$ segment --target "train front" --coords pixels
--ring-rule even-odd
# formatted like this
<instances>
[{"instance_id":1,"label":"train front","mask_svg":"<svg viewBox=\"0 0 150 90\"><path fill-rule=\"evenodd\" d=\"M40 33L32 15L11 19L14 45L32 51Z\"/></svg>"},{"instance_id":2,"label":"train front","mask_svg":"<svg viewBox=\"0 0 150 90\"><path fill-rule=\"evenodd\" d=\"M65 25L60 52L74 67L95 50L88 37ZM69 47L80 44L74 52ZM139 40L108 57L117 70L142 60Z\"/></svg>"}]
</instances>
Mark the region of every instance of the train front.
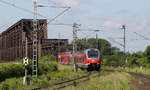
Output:
<instances>
[{"instance_id":1,"label":"train front","mask_svg":"<svg viewBox=\"0 0 150 90\"><path fill-rule=\"evenodd\" d=\"M92 48L90 49L88 49L84 52L86 52L86 65L88 65L88 68L87 69L91 70L95 69L93 70L100 70L101 63L100 56L100 51L98 49Z\"/></svg>"}]
</instances>

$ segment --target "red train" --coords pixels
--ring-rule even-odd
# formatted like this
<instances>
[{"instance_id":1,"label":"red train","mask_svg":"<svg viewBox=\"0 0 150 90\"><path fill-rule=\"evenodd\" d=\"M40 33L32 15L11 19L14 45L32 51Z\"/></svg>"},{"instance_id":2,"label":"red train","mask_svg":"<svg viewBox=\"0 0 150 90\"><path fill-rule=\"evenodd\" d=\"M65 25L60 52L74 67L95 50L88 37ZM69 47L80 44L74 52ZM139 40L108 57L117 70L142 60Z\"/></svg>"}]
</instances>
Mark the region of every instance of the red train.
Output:
<instances>
[{"instance_id":1,"label":"red train","mask_svg":"<svg viewBox=\"0 0 150 90\"><path fill-rule=\"evenodd\" d=\"M94 70L100 70L101 64L101 59L100 52L99 50L94 48L89 48L91 49L87 49L81 52L79 52L75 54L75 59L74 57L75 61L75 62L79 68L80 67L81 69ZM66 52L58 54L58 63L63 64L71 64L69 65L73 64L73 56L71 52Z\"/></svg>"}]
</instances>

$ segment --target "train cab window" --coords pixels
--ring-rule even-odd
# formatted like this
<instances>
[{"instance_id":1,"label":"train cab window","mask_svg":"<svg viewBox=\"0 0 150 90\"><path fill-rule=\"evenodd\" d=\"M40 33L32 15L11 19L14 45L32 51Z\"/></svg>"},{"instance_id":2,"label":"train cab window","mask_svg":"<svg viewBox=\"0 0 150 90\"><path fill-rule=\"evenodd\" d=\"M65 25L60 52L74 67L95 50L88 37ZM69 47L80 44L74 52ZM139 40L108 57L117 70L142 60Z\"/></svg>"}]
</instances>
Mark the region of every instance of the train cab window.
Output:
<instances>
[{"instance_id":1,"label":"train cab window","mask_svg":"<svg viewBox=\"0 0 150 90\"><path fill-rule=\"evenodd\" d=\"M90 51L88 51L88 58L98 58L98 51L92 50Z\"/></svg>"}]
</instances>

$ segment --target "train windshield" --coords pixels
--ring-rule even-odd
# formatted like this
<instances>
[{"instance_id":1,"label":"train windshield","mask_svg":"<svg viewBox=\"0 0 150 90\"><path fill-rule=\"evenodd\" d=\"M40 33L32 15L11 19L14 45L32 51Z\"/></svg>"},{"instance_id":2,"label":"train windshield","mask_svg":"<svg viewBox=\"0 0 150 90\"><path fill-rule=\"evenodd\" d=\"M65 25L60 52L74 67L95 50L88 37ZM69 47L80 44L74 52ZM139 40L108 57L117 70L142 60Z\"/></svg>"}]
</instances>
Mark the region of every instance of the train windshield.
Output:
<instances>
[{"instance_id":1,"label":"train windshield","mask_svg":"<svg viewBox=\"0 0 150 90\"><path fill-rule=\"evenodd\" d=\"M92 50L87 52L88 54L88 58L98 58L98 53L99 55L98 51Z\"/></svg>"}]
</instances>

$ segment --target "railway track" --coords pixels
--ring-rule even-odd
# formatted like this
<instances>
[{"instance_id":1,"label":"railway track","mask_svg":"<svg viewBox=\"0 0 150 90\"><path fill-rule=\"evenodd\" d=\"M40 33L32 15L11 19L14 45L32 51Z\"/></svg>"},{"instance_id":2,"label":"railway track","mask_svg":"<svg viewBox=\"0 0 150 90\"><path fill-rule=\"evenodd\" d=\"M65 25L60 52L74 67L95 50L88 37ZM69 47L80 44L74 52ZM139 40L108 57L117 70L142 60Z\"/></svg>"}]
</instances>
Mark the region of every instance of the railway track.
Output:
<instances>
[{"instance_id":1,"label":"railway track","mask_svg":"<svg viewBox=\"0 0 150 90\"><path fill-rule=\"evenodd\" d=\"M100 76L100 72L90 72L86 75L84 75L80 77L68 80L58 82L50 84L49 86L53 87L50 89L53 90L57 90L70 86L75 86L80 83L83 82L90 80L90 78L91 78L95 77ZM30 89L31 90L39 90L45 87L39 87Z\"/></svg>"},{"instance_id":2,"label":"railway track","mask_svg":"<svg viewBox=\"0 0 150 90\"><path fill-rule=\"evenodd\" d=\"M84 75L80 77L68 80L58 82L50 84L49 87L51 87L51 90L57 90L62 89L69 86L77 86L77 84L90 80L90 78L93 78L101 75L99 74L102 72L90 72L86 75ZM137 73L131 72L120 71L112 70L104 70L102 71L109 72L124 72L129 74L135 78L136 80L137 78L141 80L145 86L144 88L143 86L141 87L145 89L136 89L139 90L150 90L150 83L149 85L150 81L150 76L145 75ZM45 87L40 87L31 89L32 90L39 90Z\"/></svg>"},{"instance_id":3,"label":"railway track","mask_svg":"<svg viewBox=\"0 0 150 90\"><path fill-rule=\"evenodd\" d=\"M133 86L135 88L137 89L135 90L150 90L150 76L138 73L132 72L120 71L116 71L119 72L124 72L129 74L135 79L131 80L132 87ZM117 72L114 70L106 70L104 71L111 72ZM140 82L140 83L139 84L139 82Z\"/></svg>"}]
</instances>

